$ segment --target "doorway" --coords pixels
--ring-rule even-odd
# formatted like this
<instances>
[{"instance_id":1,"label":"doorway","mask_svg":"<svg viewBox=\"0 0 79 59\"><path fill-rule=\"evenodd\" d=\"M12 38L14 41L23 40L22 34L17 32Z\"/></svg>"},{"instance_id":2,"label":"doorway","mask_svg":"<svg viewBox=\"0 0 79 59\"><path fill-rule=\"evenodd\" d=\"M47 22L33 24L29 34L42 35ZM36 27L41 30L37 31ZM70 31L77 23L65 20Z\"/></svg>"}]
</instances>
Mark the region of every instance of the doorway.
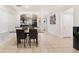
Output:
<instances>
[{"instance_id":1,"label":"doorway","mask_svg":"<svg viewBox=\"0 0 79 59\"><path fill-rule=\"evenodd\" d=\"M65 10L62 15L62 36L65 37L73 37L73 8L71 8L66 10Z\"/></svg>"}]
</instances>

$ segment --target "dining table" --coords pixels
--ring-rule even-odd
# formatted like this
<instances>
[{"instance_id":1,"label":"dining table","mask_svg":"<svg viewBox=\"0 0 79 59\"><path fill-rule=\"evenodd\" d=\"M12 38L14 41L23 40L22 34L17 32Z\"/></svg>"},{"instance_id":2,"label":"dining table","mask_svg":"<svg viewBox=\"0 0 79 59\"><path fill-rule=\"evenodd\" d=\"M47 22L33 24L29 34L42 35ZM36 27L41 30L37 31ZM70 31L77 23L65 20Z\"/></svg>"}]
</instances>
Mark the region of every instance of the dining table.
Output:
<instances>
[{"instance_id":1,"label":"dining table","mask_svg":"<svg viewBox=\"0 0 79 59\"><path fill-rule=\"evenodd\" d=\"M27 26L29 27L16 27L16 30L24 30L24 33L26 36L27 41L29 38L29 29L38 29L38 27L31 27ZM20 39L19 42L21 42Z\"/></svg>"}]
</instances>

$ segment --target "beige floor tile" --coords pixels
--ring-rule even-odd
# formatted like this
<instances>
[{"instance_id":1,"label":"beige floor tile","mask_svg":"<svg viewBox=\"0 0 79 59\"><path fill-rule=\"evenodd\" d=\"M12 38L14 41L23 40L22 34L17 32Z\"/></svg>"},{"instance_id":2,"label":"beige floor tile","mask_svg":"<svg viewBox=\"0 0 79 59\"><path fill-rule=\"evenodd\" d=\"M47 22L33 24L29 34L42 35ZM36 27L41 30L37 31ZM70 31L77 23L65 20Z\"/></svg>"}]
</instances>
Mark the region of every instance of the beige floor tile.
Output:
<instances>
[{"instance_id":1,"label":"beige floor tile","mask_svg":"<svg viewBox=\"0 0 79 59\"><path fill-rule=\"evenodd\" d=\"M16 41L16 37L14 32L13 34L9 35L8 38L9 39L11 40L6 41L4 44L0 45L0 52L3 52L8 53L9 51L9 53L13 52L16 53L14 52L19 53L78 53L79 51L74 49L73 48L73 38L62 38L46 33L39 33L38 38L39 36L38 40L39 38L39 44L37 48L36 47L33 41L31 49L28 45L26 48L22 47L17 48Z\"/></svg>"}]
</instances>

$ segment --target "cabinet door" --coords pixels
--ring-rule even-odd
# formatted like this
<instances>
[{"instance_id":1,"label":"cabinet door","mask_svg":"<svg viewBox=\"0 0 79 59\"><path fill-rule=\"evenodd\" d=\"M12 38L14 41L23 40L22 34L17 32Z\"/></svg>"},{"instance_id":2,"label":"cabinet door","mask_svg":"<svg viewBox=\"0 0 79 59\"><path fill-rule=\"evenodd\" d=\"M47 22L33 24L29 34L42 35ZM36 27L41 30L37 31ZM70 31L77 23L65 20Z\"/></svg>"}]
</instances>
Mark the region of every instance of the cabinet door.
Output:
<instances>
[{"instance_id":1,"label":"cabinet door","mask_svg":"<svg viewBox=\"0 0 79 59\"><path fill-rule=\"evenodd\" d=\"M73 37L73 48L78 49L78 41L76 37Z\"/></svg>"},{"instance_id":2,"label":"cabinet door","mask_svg":"<svg viewBox=\"0 0 79 59\"><path fill-rule=\"evenodd\" d=\"M79 51L79 39L77 39L77 48Z\"/></svg>"}]
</instances>

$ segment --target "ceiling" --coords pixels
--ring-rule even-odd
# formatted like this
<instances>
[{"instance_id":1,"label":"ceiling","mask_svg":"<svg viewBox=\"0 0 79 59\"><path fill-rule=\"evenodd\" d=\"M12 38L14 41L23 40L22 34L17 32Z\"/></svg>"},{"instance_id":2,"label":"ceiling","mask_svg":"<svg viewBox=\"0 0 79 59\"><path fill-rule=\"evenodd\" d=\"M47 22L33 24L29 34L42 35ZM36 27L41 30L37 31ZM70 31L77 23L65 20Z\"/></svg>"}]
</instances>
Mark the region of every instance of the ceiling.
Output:
<instances>
[{"instance_id":1,"label":"ceiling","mask_svg":"<svg viewBox=\"0 0 79 59\"><path fill-rule=\"evenodd\" d=\"M27 12L25 11L34 12L39 12L44 11L48 11L52 10L52 11L58 8L62 7L62 5L23 5L15 6L17 5L12 5L13 9L14 8L19 12ZM29 8L26 8L27 7Z\"/></svg>"}]
</instances>

